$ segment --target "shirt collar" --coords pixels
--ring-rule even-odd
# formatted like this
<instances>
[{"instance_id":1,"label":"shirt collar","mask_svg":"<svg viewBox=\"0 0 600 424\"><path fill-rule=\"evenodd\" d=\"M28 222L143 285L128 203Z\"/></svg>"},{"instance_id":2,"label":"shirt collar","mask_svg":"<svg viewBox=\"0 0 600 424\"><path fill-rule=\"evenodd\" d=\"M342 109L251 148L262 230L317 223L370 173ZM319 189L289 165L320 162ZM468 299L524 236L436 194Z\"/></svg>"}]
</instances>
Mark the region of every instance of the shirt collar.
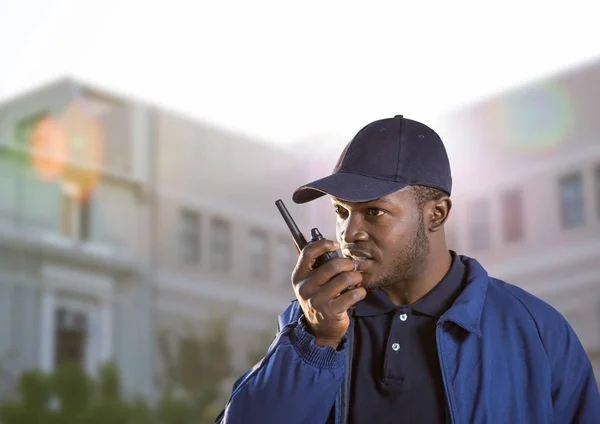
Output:
<instances>
[{"instance_id":1,"label":"shirt collar","mask_svg":"<svg viewBox=\"0 0 600 424\"><path fill-rule=\"evenodd\" d=\"M357 303L354 310L354 316L372 316L385 314L395 309L396 305L392 302L384 291L378 288L367 290L366 298Z\"/></svg>"},{"instance_id":2,"label":"shirt collar","mask_svg":"<svg viewBox=\"0 0 600 424\"><path fill-rule=\"evenodd\" d=\"M450 251L452 260L450 269L438 284L424 296L410 307L415 311L425 314L429 316L438 318L451 307L454 302L464 287L463 283L465 272L465 266L453 251Z\"/></svg>"},{"instance_id":3,"label":"shirt collar","mask_svg":"<svg viewBox=\"0 0 600 424\"><path fill-rule=\"evenodd\" d=\"M454 251L450 251L452 259L451 267L447 273L439 283L429 292L422 298L410 306L413 310L430 316L439 318L453 303L462 290L465 271L465 266ZM354 311L354 316L371 316L385 314L397 308L398 308L381 289L373 289L367 291L367 296L361 301L356 304Z\"/></svg>"}]
</instances>

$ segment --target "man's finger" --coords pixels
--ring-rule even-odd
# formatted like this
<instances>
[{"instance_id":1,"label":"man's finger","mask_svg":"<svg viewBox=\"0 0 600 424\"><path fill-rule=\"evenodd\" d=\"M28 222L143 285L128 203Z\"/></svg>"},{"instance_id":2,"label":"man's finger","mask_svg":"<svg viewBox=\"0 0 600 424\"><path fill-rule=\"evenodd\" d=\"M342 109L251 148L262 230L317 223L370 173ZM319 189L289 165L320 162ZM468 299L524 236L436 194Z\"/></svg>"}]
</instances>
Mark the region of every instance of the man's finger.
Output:
<instances>
[{"instance_id":1,"label":"man's finger","mask_svg":"<svg viewBox=\"0 0 600 424\"><path fill-rule=\"evenodd\" d=\"M304 247L300 255L300 261L305 262L308 266L312 267L316 259L327 252L334 252L338 250L341 245L336 241L325 239L311 242Z\"/></svg>"},{"instance_id":2,"label":"man's finger","mask_svg":"<svg viewBox=\"0 0 600 424\"><path fill-rule=\"evenodd\" d=\"M292 280L294 284L302 283L317 288L326 284L337 275L346 271L354 271L354 264L349 258L335 258L326 262L315 270L302 269L299 265L296 269Z\"/></svg>"},{"instance_id":3,"label":"man's finger","mask_svg":"<svg viewBox=\"0 0 600 424\"><path fill-rule=\"evenodd\" d=\"M335 252L339 247L339 243L331 240L320 240L318 241L309 243L302 251L299 257L295 271L294 281L298 282L304 279L312 272L314 263L315 263L316 259L327 252Z\"/></svg>"},{"instance_id":4,"label":"man's finger","mask_svg":"<svg viewBox=\"0 0 600 424\"><path fill-rule=\"evenodd\" d=\"M337 315L345 312L349 309L354 305L365 298L367 293L365 287L358 287L353 289L352 289L334 299L331 303L331 312L335 315Z\"/></svg>"},{"instance_id":5,"label":"man's finger","mask_svg":"<svg viewBox=\"0 0 600 424\"><path fill-rule=\"evenodd\" d=\"M351 286L356 286L361 284L362 280L362 274L354 271L345 271L337 274L335 277L330 279L323 284L320 284L319 281L312 278L300 282L296 287L298 296L302 299L306 300L310 299L315 304L324 304L328 303L335 298L340 295L341 292Z\"/></svg>"},{"instance_id":6,"label":"man's finger","mask_svg":"<svg viewBox=\"0 0 600 424\"><path fill-rule=\"evenodd\" d=\"M362 274L356 271L347 271L338 274L324 285L321 289L319 295L331 300L336 298L346 289L351 286L359 286L362 282Z\"/></svg>"}]
</instances>

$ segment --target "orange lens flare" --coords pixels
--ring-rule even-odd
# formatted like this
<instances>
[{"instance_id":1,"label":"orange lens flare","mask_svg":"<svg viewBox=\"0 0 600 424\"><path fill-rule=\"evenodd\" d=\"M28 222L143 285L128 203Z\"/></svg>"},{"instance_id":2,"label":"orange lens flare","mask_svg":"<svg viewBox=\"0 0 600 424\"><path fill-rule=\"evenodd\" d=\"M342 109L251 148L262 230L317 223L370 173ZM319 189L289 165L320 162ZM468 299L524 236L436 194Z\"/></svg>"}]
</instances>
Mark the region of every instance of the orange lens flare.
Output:
<instances>
[{"instance_id":1,"label":"orange lens flare","mask_svg":"<svg viewBox=\"0 0 600 424\"><path fill-rule=\"evenodd\" d=\"M31 156L32 164L38 176L42 181L51 182L62 176L67 158L68 154L67 141L66 137L58 122L49 117L41 120L33 130L31 138Z\"/></svg>"},{"instance_id":2,"label":"orange lens flare","mask_svg":"<svg viewBox=\"0 0 600 424\"><path fill-rule=\"evenodd\" d=\"M31 158L32 164L38 176L42 181L51 182L61 178L65 183L77 186L77 201L85 203L99 182L103 163L103 135L101 127L97 120L88 113L82 100L74 100L56 120L50 117L42 119L33 130L31 141Z\"/></svg>"}]
</instances>

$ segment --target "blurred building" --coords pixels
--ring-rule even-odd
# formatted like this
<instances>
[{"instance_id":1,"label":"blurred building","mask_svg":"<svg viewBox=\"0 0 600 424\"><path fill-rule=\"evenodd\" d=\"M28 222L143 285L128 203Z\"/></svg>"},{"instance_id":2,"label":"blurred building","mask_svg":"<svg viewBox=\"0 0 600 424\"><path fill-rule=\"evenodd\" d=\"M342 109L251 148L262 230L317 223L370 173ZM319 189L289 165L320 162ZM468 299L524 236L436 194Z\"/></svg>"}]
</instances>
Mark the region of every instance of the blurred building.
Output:
<instances>
[{"instance_id":1,"label":"blurred building","mask_svg":"<svg viewBox=\"0 0 600 424\"><path fill-rule=\"evenodd\" d=\"M454 174L454 205L447 232L451 247L481 261L491 274L520 286L548 302L561 312L575 329L595 367L596 377L600 380L600 125L596 112L600 109L600 64L593 64L498 95L449 114L438 127L448 147Z\"/></svg>"},{"instance_id":2,"label":"blurred building","mask_svg":"<svg viewBox=\"0 0 600 424\"><path fill-rule=\"evenodd\" d=\"M239 377L263 355L276 333L277 317L295 297L289 279L298 257L290 233L275 205L277 199L282 199L304 234L309 230L306 219L308 211L291 203L291 192L303 180L304 166L295 156L282 150L269 147L247 137L167 113L160 113L154 117L158 224L156 228L156 267L157 330L161 335L164 329L171 334L171 343L185 345L191 332L201 333L209 331L203 325L221 317L229 317L230 354L235 377Z\"/></svg>"},{"instance_id":3,"label":"blurred building","mask_svg":"<svg viewBox=\"0 0 600 424\"><path fill-rule=\"evenodd\" d=\"M285 152L238 134L74 81L64 79L0 105L0 359L0 389L9 390L20 371L31 368L52 369L64 361L77 360L92 373L103 360L114 359L120 368L126 393L151 395L166 364L160 353L163 342L175 351L184 351L195 337L205 335L218 319L225 317L234 379L260 358L275 332L276 317L294 297L289 279L297 257L288 230L273 203L281 197L305 234L315 225L329 238L335 237L335 218L327 196L306 205L294 205L290 198L295 187L330 172L344 143L310 139ZM593 114L600 105L600 66L590 66L492 98L453 113L434 126L447 144L454 173L454 204L447 231L451 248L479 259L491 274L527 289L555 306L573 324L600 376L600 143L600 126Z\"/></svg>"},{"instance_id":4,"label":"blurred building","mask_svg":"<svg viewBox=\"0 0 600 424\"><path fill-rule=\"evenodd\" d=\"M147 203L143 197L144 187L141 165L130 160L135 154L124 145L141 145L139 127L132 125L129 117L139 112L114 98L90 91L66 81L26 94L0 106L0 303L0 353L7 358L3 365L3 384L9 390L10 380L26 369L37 368L48 371L65 361L78 361L92 374L99 364L114 357L123 369L126 388L144 388L150 385L149 360L144 351L132 352L131 346L148 346L149 303L147 297L141 296L145 283L140 253L147 244ZM106 145L98 137L99 127L106 131ZM99 155L99 146L104 150L104 160Z\"/></svg>"},{"instance_id":5,"label":"blurred building","mask_svg":"<svg viewBox=\"0 0 600 424\"><path fill-rule=\"evenodd\" d=\"M0 355L5 358L0 382L7 391L22 370L33 368L51 370L64 361L78 361L92 374L102 362L113 358L120 368L126 393L151 395L163 365L158 345L162 335L175 350L184 349L190 338L203 334L217 318L226 317L234 371L238 375L252 365L252 358L262 354L276 331L276 317L293 297L289 277L297 256L288 231L275 206L275 199L282 198L305 232L307 210L291 206L290 193L302 179L304 165L295 157L239 135L193 121L137 101L130 100L68 79L22 95L0 106L0 342Z\"/></svg>"}]
</instances>

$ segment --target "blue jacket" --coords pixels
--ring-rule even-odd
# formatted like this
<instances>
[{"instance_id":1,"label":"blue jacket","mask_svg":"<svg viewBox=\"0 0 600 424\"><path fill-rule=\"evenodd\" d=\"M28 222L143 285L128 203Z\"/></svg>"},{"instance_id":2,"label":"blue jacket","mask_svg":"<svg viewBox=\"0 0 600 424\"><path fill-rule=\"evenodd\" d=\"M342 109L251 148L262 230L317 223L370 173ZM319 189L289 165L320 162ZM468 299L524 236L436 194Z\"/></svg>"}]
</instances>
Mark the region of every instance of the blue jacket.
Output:
<instances>
[{"instance_id":1,"label":"blue jacket","mask_svg":"<svg viewBox=\"0 0 600 424\"><path fill-rule=\"evenodd\" d=\"M447 398L448 415L451 423L490 423L533 424L600 423L600 396L590 362L578 338L564 317L549 305L518 287L488 276L486 270L474 259L464 256L457 256L465 264L468 282L464 290L449 310L439 318L436 333L438 354ZM300 306L295 300L279 318L279 330L263 359L235 383L227 405L215 422L222 424L258 423L263 424L345 424L348 419L349 387L351 379L353 320L338 350L328 346L319 347L305 328Z\"/></svg>"}]
</instances>

